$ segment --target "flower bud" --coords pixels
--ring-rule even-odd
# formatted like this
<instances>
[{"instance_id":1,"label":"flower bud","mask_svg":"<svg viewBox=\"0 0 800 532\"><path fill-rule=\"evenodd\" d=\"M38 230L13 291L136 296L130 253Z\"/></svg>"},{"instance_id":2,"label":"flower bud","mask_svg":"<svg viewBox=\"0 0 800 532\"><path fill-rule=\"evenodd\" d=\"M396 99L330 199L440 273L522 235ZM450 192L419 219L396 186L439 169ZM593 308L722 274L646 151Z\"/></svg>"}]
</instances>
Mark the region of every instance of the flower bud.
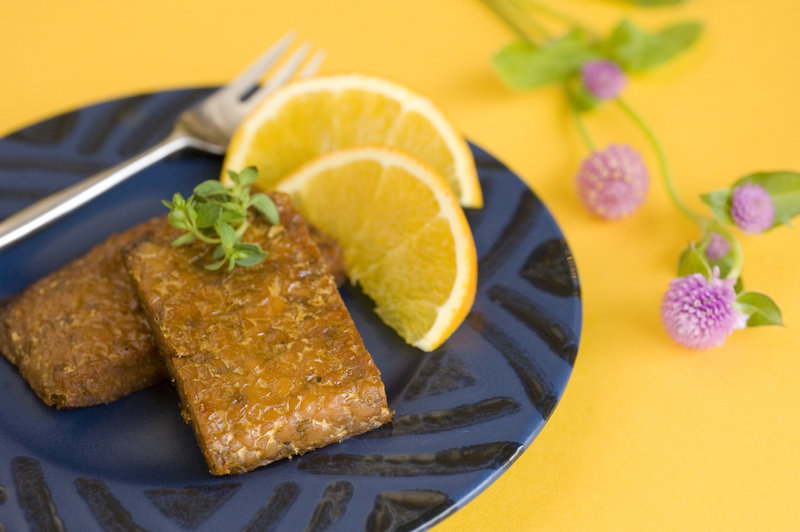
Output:
<instances>
[{"instance_id":1,"label":"flower bud","mask_svg":"<svg viewBox=\"0 0 800 532\"><path fill-rule=\"evenodd\" d=\"M726 255L727 255L731 248L730 242L724 237L717 233L713 233L710 238L708 245L706 247L705 251L707 258L711 261L715 261L721 259Z\"/></svg>"},{"instance_id":2,"label":"flower bud","mask_svg":"<svg viewBox=\"0 0 800 532\"><path fill-rule=\"evenodd\" d=\"M627 79L624 73L617 63L605 59L589 60L583 64L581 68L581 78L584 86L589 93L596 98L602 100L612 99L617 97L627 83Z\"/></svg>"},{"instance_id":3,"label":"flower bud","mask_svg":"<svg viewBox=\"0 0 800 532\"><path fill-rule=\"evenodd\" d=\"M765 188L755 183L746 183L735 188L732 193L730 214L736 225L745 233L758 234L772 227L775 221L775 207L769 194Z\"/></svg>"}]
</instances>

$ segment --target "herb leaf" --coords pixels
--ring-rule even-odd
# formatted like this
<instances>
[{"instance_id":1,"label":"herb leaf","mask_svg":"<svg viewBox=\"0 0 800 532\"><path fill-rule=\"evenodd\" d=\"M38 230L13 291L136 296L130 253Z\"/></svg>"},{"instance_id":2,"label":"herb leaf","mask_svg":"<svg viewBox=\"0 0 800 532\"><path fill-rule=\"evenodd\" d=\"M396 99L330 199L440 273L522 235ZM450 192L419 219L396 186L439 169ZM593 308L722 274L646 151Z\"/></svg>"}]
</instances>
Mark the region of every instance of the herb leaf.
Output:
<instances>
[{"instance_id":1,"label":"herb leaf","mask_svg":"<svg viewBox=\"0 0 800 532\"><path fill-rule=\"evenodd\" d=\"M240 241L248 225L247 209L252 206L274 226L280 223L277 208L270 198L264 194L255 194L251 196L250 187L257 179L258 175L255 167L248 167L238 173L228 170L233 186L229 188L214 180L208 180L197 185L189 199L184 199L179 192L173 195L172 201L161 200L163 204L170 209L167 219L172 226L186 232L171 243L176 246L184 245L198 240L211 244L217 244L213 254L214 262L205 266L208 270L216 270L227 264L229 270L237 265L250 266L260 263L268 254L256 244Z\"/></svg>"},{"instance_id":2,"label":"herb leaf","mask_svg":"<svg viewBox=\"0 0 800 532\"><path fill-rule=\"evenodd\" d=\"M234 250L236 257L236 264L243 266L251 266L259 263L266 257L266 253L256 245L249 243L238 243L234 246Z\"/></svg>"},{"instance_id":3,"label":"herb leaf","mask_svg":"<svg viewBox=\"0 0 800 532\"><path fill-rule=\"evenodd\" d=\"M222 210L221 206L219 204L211 202L201 203L197 209L198 216L197 217L196 224L198 228L203 229L213 227L215 223L219 220Z\"/></svg>"},{"instance_id":4,"label":"herb leaf","mask_svg":"<svg viewBox=\"0 0 800 532\"><path fill-rule=\"evenodd\" d=\"M229 210L223 208L218 219L219 221L223 221L227 223L235 226L242 222L246 219L246 212L240 212Z\"/></svg>"},{"instance_id":5,"label":"herb leaf","mask_svg":"<svg viewBox=\"0 0 800 532\"><path fill-rule=\"evenodd\" d=\"M204 198L215 195L222 195L226 196L230 195L230 190L227 188L220 182L216 180L208 180L201 183L195 187L194 192L196 195Z\"/></svg>"},{"instance_id":6,"label":"herb leaf","mask_svg":"<svg viewBox=\"0 0 800 532\"><path fill-rule=\"evenodd\" d=\"M551 83L564 81L576 73L584 62L598 56L587 32L575 29L562 37L548 41L539 46L523 40L516 41L502 49L493 56L492 62L499 76L511 87L520 90L532 89Z\"/></svg>"},{"instance_id":7,"label":"herb leaf","mask_svg":"<svg viewBox=\"0 0 800 532\"><path fill-rule=\"evenodd\" d=\"M641 71L653 68L667 62L677 55L691 46L699 37L702 30L702 24L695 22L683 22L674 24L653 33L647 32L637 27L627 19L622 19L611 33L604 44L604 51L607 56L621 65L625 71Z\"/></svg>"},{"instance_id":8,"label":"herb leaf","mask_svg":"<svg viewBox=\"0 0 800 532\"><path fill-rule=\"evenodd\" d=\"M213 225L220 238L223 249L232 249L234 245L238 240L236 232L230 225L225 222L220 221Z\"/></svg>"},{"instance_id":9,"label":"herb leaf","mask_svg":"<svg viewBox=\"0 0 800 532\"><path fill-rule=\"evenodd\" d=\"M256 194L250 198L250 205L256 208L271 224L276 225L280 224L279 214L275 205L269 197L264 194Z\"/></svg>"},{"instance_id":10,"label":"herb leaf","mask_svg":"<svg viewBox=\"0 0 800 532\"><path fill-rule=\"evenodd\" d=\"M244 169L239 173L238 177L238 184L245 186L253 184L257 179L258 176L257 171L253 166ZM237 182L237 180L233 181Z\"/></svg>"},{"instance_id":11,"label":"herb leaf","mask_svg":"<svg viewBox=\"0 0 800 532\"><path fill-rule=\"evenodd\" d=\"M177 246L187 244L195 240L196 236L192 233L186 233L175 239L172 243L172 245Z\"/></svg>"}]
</instances>

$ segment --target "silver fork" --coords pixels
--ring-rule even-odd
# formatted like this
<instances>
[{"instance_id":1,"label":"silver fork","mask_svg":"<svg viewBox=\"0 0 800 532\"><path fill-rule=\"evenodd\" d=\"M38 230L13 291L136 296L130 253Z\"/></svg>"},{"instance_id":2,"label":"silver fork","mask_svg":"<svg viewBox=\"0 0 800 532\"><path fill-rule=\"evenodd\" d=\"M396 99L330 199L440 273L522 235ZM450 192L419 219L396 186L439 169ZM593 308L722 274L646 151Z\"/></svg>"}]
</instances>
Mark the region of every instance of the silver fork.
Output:
<instances>
[{"instance_id":1,"label":"silver fork","mask_svg":"<svg viewBox=\"0 0 800 532\"><path fill-rule=\"evenodd\" d=\"M259 81L268 70L278 63L294 39L292 31L278 41L236 78L181 114L176 121L170 134L160 143L130 159L46 197L0 222L0 250L40 229L90 201L145 168L173 153L186 148L193 148L216 154L223 154L234 131L244 116L265 97L294 76L304 77L314 74L325 56L320 50L302 66L311 49L308 43L304 43L259 87Z\"/></svg>"}]
</instances>

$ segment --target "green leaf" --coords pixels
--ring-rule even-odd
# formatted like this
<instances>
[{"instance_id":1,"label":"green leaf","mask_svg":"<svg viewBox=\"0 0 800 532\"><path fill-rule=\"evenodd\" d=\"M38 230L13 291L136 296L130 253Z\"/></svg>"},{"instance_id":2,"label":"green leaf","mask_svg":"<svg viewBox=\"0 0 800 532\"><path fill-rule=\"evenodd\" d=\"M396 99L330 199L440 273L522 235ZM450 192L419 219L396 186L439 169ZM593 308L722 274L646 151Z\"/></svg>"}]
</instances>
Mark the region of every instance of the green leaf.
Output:
<instances>
[{"instance_id":1,"label":"green leaf","mask_svg":"<svg viewBox=\"0 0 800 532\"><path fill-rule=\"evenodd\" d=\"M219 269L226 263L228 259L224 258L219 261L215 263L205 265L204 268L210 270L215 271Z\"/></svg>"},{"instance_id":2,"label":"green leaf","mask_svg":"<svg viewBox=\"0 0 800 532\"><path fill-rule=\"evenodd\" d=\"M678 276L681 277L697 273L701 274L708 280L711 276L711 268L703 252L697 249L693 242L681 253L678 264Z\"/></svg>"},{"instance_id":3,"label":"green leaf","mask_svg":"<svg viewBox=\"0 0 800 532\"><path fill-rule=\"evenodd\" d=\"M197 209L197 214L198 212L196 223L197 227L202 229L212 227L220 218L222 211L222 209L219 204L211 202L200 204Z\"/></svg>"},{"instance_id":4,"label":"green leaf","mask_svg":"<svg viewBox=\"0 0 800 532\"><path fill-rule=\"evenodd\" d=\"M194 187L194 193L198 196L205 198L216 195L230 195L230 190L223 185L217 180L207 180Z\"/></svg>"},{"instance_id":5,"label":"green leaf","mask_svg":"<svg viewBox=\"0 0 800 532\"><path fill-rule=\"evenodd\" d=\"M251 166L246 168L239 172L238 177L238 182L241 186L245 186L250 185L256 181L258 176L256 168L253 166Z\"/></svg>"},{"instance_id":6,"label":"green leaf","mask_svg":"<svg viewBox=\"0 0 800 532\"><path fill-rule=\"evenodd\" d=\"M245 210L249 207L250 203L251 194L250 193L250 186L246 186L241 189L238 201Z\"/></svg>"},{"instance_id":7,"label":"green leaf","mask_svg":"<svg viewBox=\"0 0 800 532\"><path fill-rule=\"evenodd\" d=\"M701 195L702 201L707 204L710 208L714 217L719 221L726 224L734 224L734 222L730 215L731 200L732 188L726 188L724 189L720 189Z\"/></svg>"},{"instance_id":8,"label":"green leaf","mask_svg":"<svg viewBox=\"0 0 800 532\"><path fill-rule=\"evenodd\" d=\"M173 220L177 222L185 222L188 218L185 209L177 210L177 209L170 212L167 216L168 220Z\"/></svg>"},{"instance_id":9,"label":"green leaf","mask_svg":"<svg viewBox=\"0 0 800 532\"><path fill-rule=\"evenodd\" d=\"M637 72L650 69L664 64L691 46L698 38L702 30L702 24L695 22L683 22L674 24L652 33L640 29L627 19L623 19L615 28L604 43L604 50L607 57L619 63L624 70Z\"/></svg>"},{"instance_id":10,"label":"green leaf","mask_svg":"<svg viewBox=\"0 0 800 532\"><path fill-rule=\"evenodd\" d=\"M243 205L238 201L231 201L220 203L223 209L229 212L239 213L243 215L245 214L247 209L247 205Z\"/></svg>"},{"instance_id":11,"label":"green leaf","mask_svg":"<svg viewBox=\"0 0 800 532\"><path fill-rule=\"evenodd\" d=\"M248 243L242 243L235 246L236 264L243 266L250 266L258 264L263 261L268 254L256 245Z\"/></svg>"},{"instance_id":12,"label":"green leaf","mask_svg":"<svg viewBox=\"0 0 800 532\"><path fill-rule=\"evenodd\" d=\"M177 208L181 208L185 206L186 205L186 201L182 196L181 194L176 192L173 196L172 205L174 205L176 209Z\"/></svg>"},{"instance_id":13,"label":"green leaf","mask_svg":"<svg viewBox=\"0 0 800 532\"><path fill-rule=\"evenodd\" d=\"M499 76L511 87L520 90L526 90L557 82L562 82L577 73L581 65L586 61L598 56L588 36L583 31L573 30L565 36L551 40L539 46L523 40L511 43L493 56L492 63Z\"/></svg>"},{"instance_id":14,"label":"green leaf","mask_svg":"<svg viewBox=\"0 0 800 532\"><path fill-rule=\"evenodd\" d=\"M195 240L195 235L192 233L186 233L172 241L172 246L179 246L190 243Z\"/></svg>"},{"instance_id":15,"label":"green leaf","mask_svg":"<svg viewBox=\"0 0 800 532\"><path fill-rule=\"evenodd\" d=\"M261 252L262 250L257 244L245 242L240 242L234 245L234 251L244 253Z\"/></svg>"},{"instance_id":16,"label":"green leaf","mask_svg":"<svg viewBox=\"0 0 800 532\"><path fill-rule=\"evenodd\" d=\"M192 201L187 201L183 209L189 221L192 226L196 226L197 217L197 213L195 205L197 204ZM190 200L194 200L193 196Z\"/></svg>"},{"instance_id":17,"label":"green leaf","mask_svg":"<svg viewBox=\"0 0 800 532\"><path fill-rule=\"evenodd\" d=\"M223 221L218 221L214 226L220 238L222 247L227 250L232 249L239 238L236 232L230 225Z\"/></svg>"},{"instance_id":18,"label":"green leaf","mask_svg":"<svg viewBox=\"0 0 800 532\"><path fill-rule=\"evenodd\" d=\"M228 210L223 209L220 215L219 220L227 223L231 225L237 225L242 222L246 219L246 214L240 212Z\"/></svg>"},{"instance_id":19,"label":"green leaf","mask_svg":"<svg viewBox=\"0 0 800 532\"><path fill-rule=\"evenodd\" d=\"M782 316L781 312L776 303L768 296L764 294L756 292L743 292L737 296L735 304L737 311L748 316L747 326L750 327L768 325L783 325Z\"/></svg>"},{"instance_id":20,"label":"green leaf","mask_svg":"<svg viewBox=\"0 0 800 532\"><path fill-rule=\"evenodd\" d=\"M711 266L717 266L719 269L719 274L721 278L725 278L734 266L735 259L730 252L723 257L715 261L710 262ZM741 281L741 276L738 280L739 284ZM741 291L737 289L736 292Z\"/></svg>"},{"instance_id":21,"label":"green leaf","mask_svg":"<svg viewBox=\"0 0 800 532\"><path fill-rule=\"evenodd\" d=\"M748 175L740 179L734 184L733 188L746 183L755 183L764 187L771 196L775 210L776 221L773 227L783 224L790 225L791 219L800 213L800 173L789 171L776 171L774 172L759 172Z\"/></svg>"},{"instance_id":22,"label":"green leaf","mask_svg":"<svg viewBox=\"0 0 800 532\"><path fill-rule=\"evenodd\" d=\"M252 254L246 257L236 259L236 264L242 266L253 266L263 262L267 255L264 251L263 253L259 254Z\"/></svg>"},{"instance_id":23,"label":"green leaf","mask_svg":"<svg viewBox=\"0 0 800 532\"><path fill-rule=\"evenodd\" d=\"M279 214L277 208L271 198L264 194L254 194L250 200L250 205L256 208L271 224L276 225L280 224Z\"/></svg>"},{"instance_id":24,"label":"green leaf","mask_svg":"<svg viewBox=\"0 0 800 532\"><path fill-rule=\"evenodd\" d=\"M734 291L737 295L738 294L742 293L744 289L743 278L741 275L737 278L735 285L734 286Z\"/></svg>"},{"instance_id":25,"label":"green leaf","mask_svg":"<svg viewBox=\"0 0 800 532\"><path fill-rule=\"evenodd\" d=\"M169 224L177 229L184 230L189 230L190 228L184 211L171 211L167 216L167 220Z\"/></svg>"},{"instance_id":26,"label":"green leaf","mask_svg":"<svg viewBox=\"0 0 800 532\"><path fill-rule=\"evenodd\" d=\"M595 97L588 91L580 78L576 76L565 82L565 91L573 108L579 112L587 112L597 108L604 102Z\"/></svg>"}]
</instances>

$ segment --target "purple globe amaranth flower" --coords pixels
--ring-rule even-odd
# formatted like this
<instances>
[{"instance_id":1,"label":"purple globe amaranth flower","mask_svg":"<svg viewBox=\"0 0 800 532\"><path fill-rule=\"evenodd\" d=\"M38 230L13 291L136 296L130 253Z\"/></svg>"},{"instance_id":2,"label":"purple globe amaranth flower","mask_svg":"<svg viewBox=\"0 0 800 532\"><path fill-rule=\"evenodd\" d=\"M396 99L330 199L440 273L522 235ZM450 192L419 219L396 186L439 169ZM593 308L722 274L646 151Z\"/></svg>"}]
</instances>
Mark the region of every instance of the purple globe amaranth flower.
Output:
<instances>
[{"instance_id":1,"label":"purple globe amaranth flower","mask_svg":"<svg viewBox=\"0 0 800 532\"><path fill-rule=\"evenodd\" d=\"M713 233L705 250L706 255L709 260L714 261L721 259L731 250L731 244L727 239L718 233Z\"/></svg>"},{"instance_id":2,"label":"purple globe amaranth flower","mask_svg":"<svg viewBox=\"0 0 800 532\"><path fill-rule=\"evenodd\" d=\"M583 162L576 176L577 187L579 196L589 211L605 219L617 219L632 213L640 207L646 198L649 186L649 175L641 155L630 146L613 144L601 151L595 151Z\"/></svg>"},{"instance_id":3,"label":"purple globe amaranth flower","mask_svg":"<svg viewBox=\"0 0 800 532\"><path fill-rule=\"evenodd\" d=\"M692 274L672 280L661 304L661 317L666 330L673 340L686 347L693 349L704 349L722 345L729 334L736 329L743 328L746 324L747 318L735 310L734 303L736 296L734 289L735 279L719 279L719 269L715 266L711 279L707 279L701 274Z\"/></svg>"},{"instance_id":4,"label":"purple globe amaranth flower","mask_svg":"<svg viewBox=\"0 0 800 532\"><path fill-rule=\"evenodd\" d=\"M775 207L767 190L763 187L755 183L746 183L735 188L732 193L730 214L736 225L745 233L758 234L772 227L775 221Z\"/></svg>"},{"instance_id":5,"label":"purple globe amaranth flower","mask_svg":"<svg viewBox=\"0 0 800 532\"><path fill-rule=\"evenodd\" d=\"M612 61L604 59L597 59L584 62L581 68L581 78L584 86L589 93L596 98L602 100L612 99L618 96L624 88L627 82L627 78L625 74L618 64Z\"/></svg>"}]
</instances>

